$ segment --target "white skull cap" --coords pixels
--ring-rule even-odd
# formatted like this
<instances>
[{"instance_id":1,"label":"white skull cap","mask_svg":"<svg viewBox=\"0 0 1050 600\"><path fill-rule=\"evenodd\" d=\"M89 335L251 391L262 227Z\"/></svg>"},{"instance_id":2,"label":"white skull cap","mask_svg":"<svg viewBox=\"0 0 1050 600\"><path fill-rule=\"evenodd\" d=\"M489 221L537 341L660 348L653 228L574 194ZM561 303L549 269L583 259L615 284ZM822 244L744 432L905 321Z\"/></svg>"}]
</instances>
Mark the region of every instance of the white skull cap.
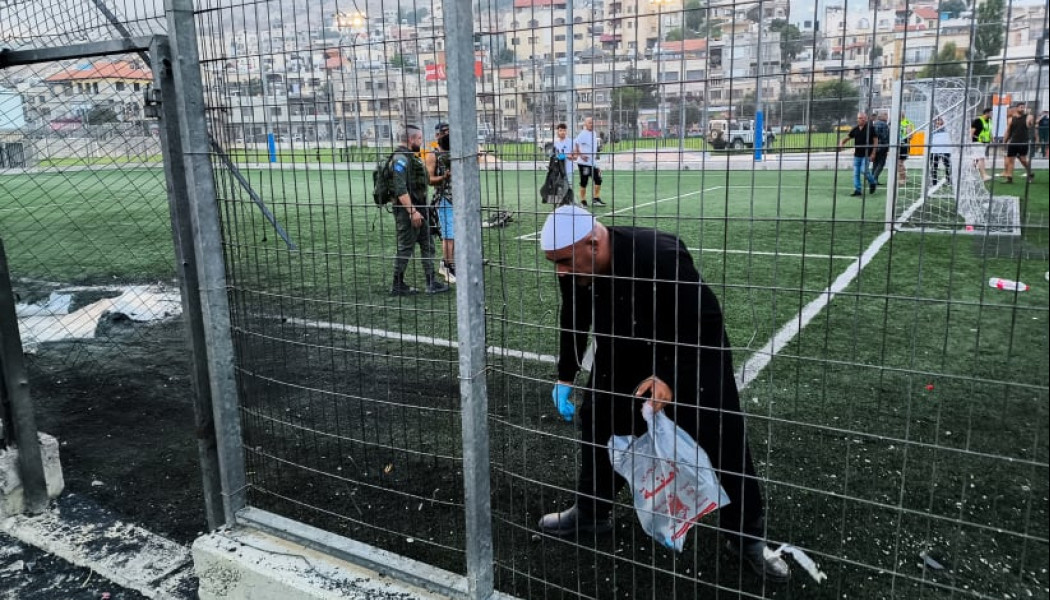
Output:
<instances>
[{"instance_id":1,"label":"white skull cap","mask_svg":"<svg viewBox=\"0 0 1050 600\"><path fill-rule=\"evenodd\" d=\"M541 247L543 251L552 251L568 247L578 242L592 232L596 221L594 216L582 207L573 205L560 207L548 216L541 232Z\"/></svg>"}]
</instances>

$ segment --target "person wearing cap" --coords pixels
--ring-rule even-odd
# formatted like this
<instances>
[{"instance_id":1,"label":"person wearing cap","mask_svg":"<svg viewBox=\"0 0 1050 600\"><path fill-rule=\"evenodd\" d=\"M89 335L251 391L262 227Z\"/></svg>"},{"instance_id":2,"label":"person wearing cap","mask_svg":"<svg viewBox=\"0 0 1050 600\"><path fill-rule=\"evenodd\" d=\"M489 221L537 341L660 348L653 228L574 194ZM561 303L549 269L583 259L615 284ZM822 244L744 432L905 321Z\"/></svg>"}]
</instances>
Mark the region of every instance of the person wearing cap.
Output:
<instances>
[{"instance_id":1,"label":"person wearing cap","mask_svg":"<svg viewBox=\"0 0 1050 600\"><path fill-rule=\"evenodd\" d=\"M435 128L436 137L433 149L425 155L425 163L429 178L429 184L435 188L433 205L437 213L438 229L441 240L443 258L438 270L439 274L451 284L455 284L453 210L451 183L450 132L448 123L439 123Z\"/></svg>"},{"instance_id":2,"label":"person wearing cap","mask_svg":"<svg viewBox=\"0 0 1050 600\"><path fill-rule=\"evenodd\" d=\"M1008 185L1013 183L1014 164L1016 159L1025 168L1028 181L1033 181L1034 177L1028 157L1029 145L1029 130L1031 126L1030 118L1026 113L1026 106L1024 102L1018 102L1014 104L1006 126L1005 141L1007 146L1004 170L1001 176Z\"/></svg>"},{"instance_id":3,"label":"person wearing cap","mask_svg":"<svg viewBox=\"0 0 1050 600\"><path fill-rule=\"evenodd\" d=\"M390 171L395 197L393 211L395 219L397 246L393 282L390 294L394 296L415 295L419 291L405 282L404 277L409 261L414 256L415 246L419 244L426 281L426 291L429 295L450 291L448 285L437 280L433 262L435 251L433 240L425 213L429 210L427 206L427 189L429 180L426 168L418 154L423 141L422 131L414 125L407 125L401 136L401 141L390 160Z\"/></svg>"},{"instance_id":4,"label":"person wearing cap","mask_svg":"<svg viewBox=\"0 0 1050 600\"><path fill-rule=\"evenodd\" d=\"M718 300L700 276L684 243L676 236L653 229L602 225L584 208L570 205L557 208L547 219L541 232L541 247L556 269L561 296L558 378L552 395L560 415L571 421L576 409L570 398L590 331L594 339L594 363L577 417L582 431L582 455L573 507L541 517L538 529L553 536L609 533L614 499L627 482L613 470L606 445L612 435L641 435L646 427L640 411L646 401L657 411L661 410L705 449L731 502L719 510L720 522L729 549L766 580L782 582L790 577L790 567L766 545L763 501L748 446L732 362L731 350Z\"/></svg>"}]
</instances>

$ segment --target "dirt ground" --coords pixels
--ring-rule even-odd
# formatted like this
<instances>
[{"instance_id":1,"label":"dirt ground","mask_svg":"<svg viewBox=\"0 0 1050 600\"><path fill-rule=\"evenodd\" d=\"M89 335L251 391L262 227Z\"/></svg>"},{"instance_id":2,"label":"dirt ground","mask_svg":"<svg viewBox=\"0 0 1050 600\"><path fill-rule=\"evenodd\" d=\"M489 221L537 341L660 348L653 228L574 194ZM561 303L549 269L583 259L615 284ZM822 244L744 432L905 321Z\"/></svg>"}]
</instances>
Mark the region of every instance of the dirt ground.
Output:
<instances>
[{"instance_id":1,"label":"dirt ground","mask_svg":"<svg viewBox=\"0 0 1050 600\"><path fill-rule=\"evenodd\" d=\"M26 357L38 428L58 438L67 492L85 496L127 520L186 545L206 528L194 431L188 356L180 321L149 325L130 325L101 338L41 344L35 353Z\"/></svg>"}]
</instances>

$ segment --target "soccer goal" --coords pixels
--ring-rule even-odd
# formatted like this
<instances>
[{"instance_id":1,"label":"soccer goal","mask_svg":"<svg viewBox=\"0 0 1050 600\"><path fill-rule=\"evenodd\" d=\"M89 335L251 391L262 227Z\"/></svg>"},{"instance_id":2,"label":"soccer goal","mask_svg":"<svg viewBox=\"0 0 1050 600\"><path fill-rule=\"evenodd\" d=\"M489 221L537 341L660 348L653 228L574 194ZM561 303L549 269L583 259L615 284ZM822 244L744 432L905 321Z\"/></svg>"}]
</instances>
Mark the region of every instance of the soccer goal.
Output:
<instances>
[{"instance_id":1,"label":"soccer goal","mask_svg":"<svg viewBox=\"0 0 1050 600\"><path fill-rule=\"evenodd\" d=\"M887 226L902 231L951 232L999 235L1020 235L1019 197L994 195L988 190L979 168L979 161L984 160L985 146L971 143L970 123L980 109L981 93L967 86L962 78L899 81L894 84L891 122L891 155L888 160L887 199L886 214ZM908 157L903 161L895 160L898 152ZM900 126L906 120L911 127Z\"/></svg>"}]
</instances>

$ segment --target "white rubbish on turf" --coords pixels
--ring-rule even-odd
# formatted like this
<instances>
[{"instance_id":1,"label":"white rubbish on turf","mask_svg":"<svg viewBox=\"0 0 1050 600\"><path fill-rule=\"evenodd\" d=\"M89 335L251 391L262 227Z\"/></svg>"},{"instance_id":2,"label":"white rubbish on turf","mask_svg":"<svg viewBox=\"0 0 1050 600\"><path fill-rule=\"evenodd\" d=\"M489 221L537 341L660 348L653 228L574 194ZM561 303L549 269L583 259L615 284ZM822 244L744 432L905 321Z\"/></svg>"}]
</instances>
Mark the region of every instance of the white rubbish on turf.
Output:
<instances>
[{"instance_id":1,"label":"white rubbish on turf","mask_svg":"<svg viewBox=\"0 0 1050 600\"><path fill-rule=\"evenodd\" d=\"M111 291L121 292L118 297L104 298L69 313L73 296L69 291L61 290L52 293L46 302L39 304L16 304L16 312L19 322L19 329L25 351L33 352L38 344L69 339L93 339L100 319L105 313L120 313L137 322L157 321L179 316L182 310L178 292L157 286L138 285L118 288L97 288L100 292Z\"/></svg>"}]
</instances>

